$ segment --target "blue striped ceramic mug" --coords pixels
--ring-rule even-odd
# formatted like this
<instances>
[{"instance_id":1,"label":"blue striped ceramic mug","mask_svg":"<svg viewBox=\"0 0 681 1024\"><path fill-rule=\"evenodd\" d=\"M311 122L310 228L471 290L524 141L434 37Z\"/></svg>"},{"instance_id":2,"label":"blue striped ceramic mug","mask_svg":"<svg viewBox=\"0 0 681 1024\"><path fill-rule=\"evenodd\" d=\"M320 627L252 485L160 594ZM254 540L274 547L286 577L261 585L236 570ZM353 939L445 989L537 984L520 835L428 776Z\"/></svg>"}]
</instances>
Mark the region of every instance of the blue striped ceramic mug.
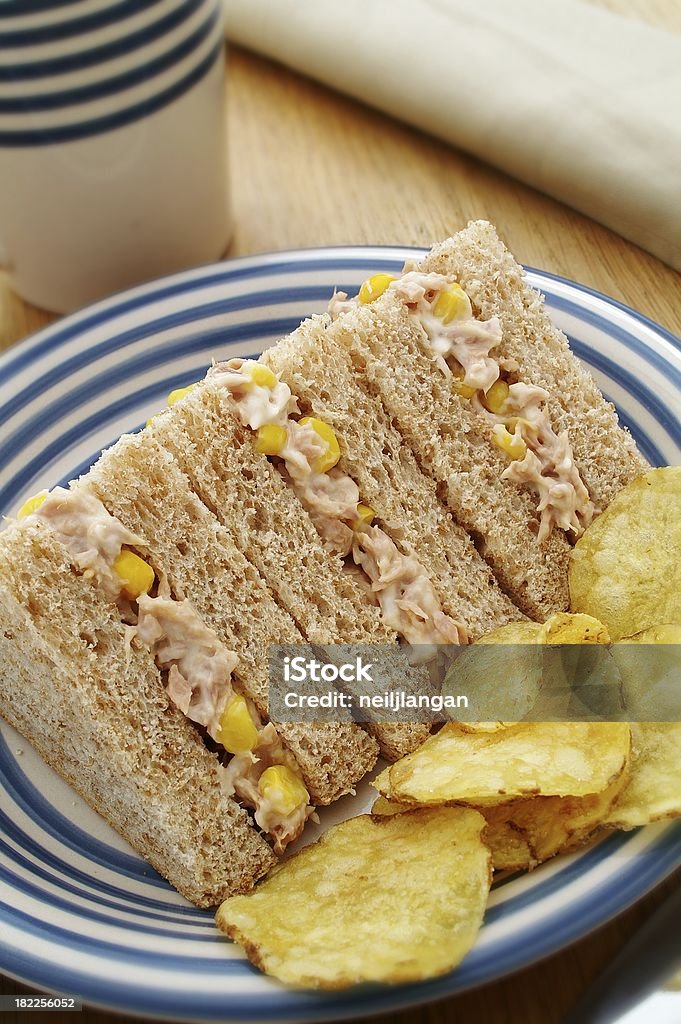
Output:
<instances>
[{"instance_id":1,"label":"blue striped ceramic mug","mask_svg":"<svg viewBox=\"0 0 681 1024\"><path fill-rule=\"evenodd\" d=\"M218 258L227 246L231 230L227 182L223 31L220 0L0 0L0 262L8 269L13 288L27 300L60 313L153 277Z\"/></svg>"}]
</instances>

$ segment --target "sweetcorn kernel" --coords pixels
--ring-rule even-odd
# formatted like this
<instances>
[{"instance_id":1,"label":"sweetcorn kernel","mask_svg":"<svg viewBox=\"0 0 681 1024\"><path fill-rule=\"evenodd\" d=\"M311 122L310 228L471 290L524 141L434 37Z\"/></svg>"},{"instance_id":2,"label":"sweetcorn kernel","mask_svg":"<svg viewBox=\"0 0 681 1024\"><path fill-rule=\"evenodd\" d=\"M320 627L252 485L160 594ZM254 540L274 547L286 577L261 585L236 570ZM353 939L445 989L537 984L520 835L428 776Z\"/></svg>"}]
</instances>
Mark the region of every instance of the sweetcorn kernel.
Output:
<instances>
[{"instance_id":1,"label":"sweetcorn kernel","mask_svg":"<svg viewBox=\"0 0 681 1024\"><path fill-rule=\"evenodd\" d=\"M113 570L121 581L121 593L130 600L135 600L143 593L147 593L153 585L155 574L151 566L135 553L127 549L122 549L113 564Z\"/></svg>"},{"instance_id":2,"label":"sweetcorn kernel","mask_svg":"<svg viewBox=\"0 0 681 1024\"><path fill-rule=\"evenodd\" d=\"M273 371L263 364L256 363L248 367L248 374L251 380L255 385L272 389L276 387L278 380Z\"/></svg>"},{"instance_id":3,"label":"sweetcorn kernel","mask_svg":"<svg viewBox=\"0 0 681 1024\"><path fill-rule=\"evenodd\" d=\"M452 371L453 375L453 390L463 398L470 399L476 392L476 388L463 383L464 373L463 368L458 368Z\"/></svg>"},{"instance_id":4,"label":"sweetcorn kernel","mask_svg":"<svg viewBox=\"0 0 681 1024\"><path fill-rule=\"evenodd\" d=\"M49 492L47 490L43 490L26 501L17 512L17 519L23 519L35 512L40 507L47 497Z\"/></svg>"},{"instance_id":5,"label":"sweetcorn kernel","mask_svg":"<svg viewBox=\"0 0 681 1024\"><path fill-rule=\"evenodd\" d=\"M465 399L470 399L475 393L477 389L465 384L461 381L455 379L453 386L455 392Z\"/></svg>"},{"instance_id":6,"label":"sweetcorn kernel","mask_svg":"<svg viewBox=\"0 0 681 1024\"><path fill-rule=\"evenodd\" d=\"M492 436L494 443L506 453L512 461L524 459L527 449L525 443L522 439L516 435L509 432L503 424L498 424L493 427Z\"/></svg>"},{"instance_id":7,"label":"sweetcorn kernel","mask_svg":"<svg viewBox=\"0 0 681 1024\"><path fill-rule=\"evenodd\" d=\"M276 813L284 815L289 814L299 806L309 802L309 794L300 778L291 769L284 765L275 765L266 769L262 774L259 780L258 787L260 793L270 804Z\"/></svg>"},{"instance_id":8,"label":"sweetcorn kernel","mask_svg":"<svg viewBox=\"0 0 681 1024\"><path fill-rule=\"evenodd\" d=\"M472 308L469 297L457 282L445 288L438 296L432 308L433 314L447 324L455 320L469 319L472 315Z\"/></svg>"},{"instance_id":9,"label":"sweetcorn kernel","mask_svg":"<svg viewBox=\"0 0 681 1024\"><path fill-rule=\"evenodd\" d=\"M369 505L362 503L358 503L356 511L356 519L353 525L354 529L358 529L365 525L369 525L375 516L375 510Z\"/></svg>"},{"instance_id":10,"label":"sweetcorn kernel","mask_svg":"<svg viewBox=\"0 0 681 1024\"><path fill-rule=\"evenodd\" d=\"M172 406L182 399L194 389L198 385L194 383L185 387L175 389L168 394L167 403L168 407Z\"/></svg>"},{"instance_id":11,"label":"sweetcorn kernel","mask_svg":"<svg viewBox=\"0 0 681 1024\"><path fill-rule=\"evenodd\" d=\"M298 422L302 425L310 425L318 435L327 445L326 451L316 458L312 466L317 473L326 473L337 464L340 458L340 447L333 429L325 422L317 418L308 416L303 418Z\"/></svg>"},{"instance_id":12,"label":"sweetcorn kernel","mask_svg":"<svg viewBox=\"0 0 681 1024\"><path fill-rule=\"evenodd\" d=\"M278 424L265 424L257 429L256 436L255 447L258 452L270 456L274 456L279 455L286 444L288 436L287 428Z\"/></svg>"},{"instance_id":13,"label":"sweetcorn kernel","mask_svg":"<svg viewBox=\"0 0 681 1024\"><path fill-rule=\"evenodd\" d=\"M395 277L387 273L378 273L364 281L361 286L358 295L359 302L363 304L368 304L374 301L381 296L395 279Z\"/></svg>"},{"instance_id":14,"label":"sweetcorn kernel","mask_svg":"<svg viewBox=\"0 0 681 1024\"><path fill-rule=\"evenodd\" d=\"M221 717L218 739L229 753L238 754L253 750L258 744L258 731L249 711L246 699L241 694L235 694L225 708Z\"/></svg>"},{"instance_id":15,"label":"sweetcorn kernel","mask_svg":"<svg viewBox=\"0 0 681 1024\"><path fill-rule=\"evenodd\" d=\"M503 380L496 380L490 387L487 392L483 394L482 399L483 405L491 412L496 414L500 413L509 394L509 387Z\"/></svg>"}]
</instances>

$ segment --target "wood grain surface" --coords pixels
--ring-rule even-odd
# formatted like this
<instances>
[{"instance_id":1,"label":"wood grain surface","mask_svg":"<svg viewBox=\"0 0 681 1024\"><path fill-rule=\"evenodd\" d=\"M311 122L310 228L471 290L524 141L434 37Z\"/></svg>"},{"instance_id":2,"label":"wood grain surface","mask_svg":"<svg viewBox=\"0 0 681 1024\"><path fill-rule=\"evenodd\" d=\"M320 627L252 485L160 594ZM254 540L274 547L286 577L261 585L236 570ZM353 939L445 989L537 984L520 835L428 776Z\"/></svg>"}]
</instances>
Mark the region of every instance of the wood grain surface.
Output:
<instances>
[{"instance_id":1,"label":"wood grain surface","mask_svg":"<svg viewBox=\"0 0 681 1024\"><path fill-rule=\"evenodd\" d=\"M518 259L525 263L574 279L631 305L681 335L681 275L603 227L464 154L267 61L233 49L229 56L228 95L232 192L236 227L227 257L297 247L350 243L427 245L455 231L472 218L485 217L494 223ZM397 1024L449 1024L456 1021L489 1024L556 1024L589 981L681 879L681 872L639 904L586 939L531 968L479 990L427 1007L389 1016ZM26 304L12 293L5 276L0 274L0 350L55 319L51 315ZM681 33L681 5L675 0L599 0L601 5L628 17L637 17ZM112 1024L120 1018L92 1009L81 1014L67 1013L48 1016L70 1023ZM29 990L11 980L0 978L0 993L23 993ZM27 1018L12 1011L2 1016L6 1024L19 1024Z\"/></svg>"}]
</instances>

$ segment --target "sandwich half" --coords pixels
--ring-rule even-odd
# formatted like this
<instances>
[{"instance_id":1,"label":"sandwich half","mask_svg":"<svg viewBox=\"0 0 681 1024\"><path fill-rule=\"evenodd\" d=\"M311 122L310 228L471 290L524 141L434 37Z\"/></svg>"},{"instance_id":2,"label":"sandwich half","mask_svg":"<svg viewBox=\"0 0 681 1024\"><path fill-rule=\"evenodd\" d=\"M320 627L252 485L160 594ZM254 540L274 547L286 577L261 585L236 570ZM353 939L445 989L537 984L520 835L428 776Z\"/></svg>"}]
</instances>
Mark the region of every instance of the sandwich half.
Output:
<instances>
[{"instance_id":1,"label":"sandwich half","mask_svg":"<svg viewBox=\"0 0 681 1024\"><path fill-rule=\"evenodd\" d=\"M545 407L548 419L557 433L567 432L576 466L596 512L604 510L621 489L649 468L629 432L620 425L613 405L605 400L588 370L572 353L566 336L552 324L541 295L526 282L524 272L488 222L478 221L434 248L419 266L420 272L437 273L458 281L469 297L479 319L488 320L496 316L500 319L502 340L495 352L497 360L518 364L513 374L528 385L541 388L546 392Z\"/></svg>"},{"instance_id":2,"label":"sandwich half","mask_svg":"<svg viewBox=\"0 0 681 1024\"><path fill-rule=\"evenodd\" d=\"M0 712L62 777L188 899L200 906L212 906L230 893L247 891L277 860L265 837L253 827L248 814L223 788L218 759L167 694L158 667L147 649L130 643L116 606L73 569L70 553L45 524L36 521L11 524L0 536L0 657L2 661Z\"/></svg>"},{"instance_id":3,"label":"sandwich half","mask_svg":"<svg viewBox=\"0 0 681 1024\"><path fill-rule=\"evenodd\" d=\"M20 684L3 689L5 715L31 739L42 753L95 805L88 779L88 744L82 744L79 727L84 710L91 727L108 730L108 743L130 749L125 733L132 726L142 749L158 728L147 692L151 686L155 703L174 712L170 720L191 743L188 756L205 760L189 766L196 775L205 770L204 791L209 798L199 849L214 862L228 865L211 889L190 888L175 862L172 836L158 842L165 859L122 820L120 831L185 894L199 904L211 905L232 891L248 888L275 860L270 844L278 854L301 833L316 804L328 803L349 791L375 763L377 743L355 723L273 725L268 719L267 651L269 643L303 644L303 638L286 612L278 606L254 568L231 543L229 536L195 495L169 453L158 446L150 434L125 435L78 483L40 495L1 538L8 549L3 576L3 598L9 618L19 619L22 601L29 613L24 624L34 643L15 642L13 649L26 654ZM103 684L115 695L111 713L124 715L123 728L115 731L95 709L83 708L72 729L49 732L53 746L47 747L28 722L45 723L34 707L44 696L45 670L35 648L41 644L58 655L61 678L79 680L95 701ZM92 631L75 627L88 603L108 617L125 671L110 663L98 638L91 642ZM116 784L102 772L120 811L129 804L143 813L143 801L130 799L140 786L135 765L118 758ZM40 616L41 605L23 585L23 576L42 581L47 550L60 564L51 577L53 595L42 599L50 614ZM162 773L157 771L146 791L150 803L172 805L172 793L155 794L152 786L163 787ZM81 600L69 603L69 626L53 606L76 586ZM211 829L214 815L223 816L227 806L240 827ZM102 813L115 823L117 813L104 800ZM62 635L65 629L83 642L67 646ZM149 688L141 690L140 664L150 677ZM5 631L5 641L15 637L17 629ZM135 714L126 706L132 694ZM255 843L260 856L248 856ZM172 764L173 751L162 748ZM252 866L244 869L242 853Z\"/></svg>"},{"instance_id":4,"label":"sandwich half","mask_svg":"<svg viewBox=\"0 0 681 1024\"><path fill-rule=\"evenodd\" d=\"M613 406L605 400L588 372L571 353L566 337L552 325L539 294L524 281L524 273L488 223L478 221L434 249L421 264L407 267L397 279L382 273L365 282L357 297L335 296L330 308L335 322L322 324L333 346L344 349L364 390L381 401L426 476L434 480L441 503L470 536L504 591L523 613L540 621L568 606L567 565L571 546L595 515L605 508L617 491L648 468L628 432L619 425Z\"/></svg>"}]
</instances>

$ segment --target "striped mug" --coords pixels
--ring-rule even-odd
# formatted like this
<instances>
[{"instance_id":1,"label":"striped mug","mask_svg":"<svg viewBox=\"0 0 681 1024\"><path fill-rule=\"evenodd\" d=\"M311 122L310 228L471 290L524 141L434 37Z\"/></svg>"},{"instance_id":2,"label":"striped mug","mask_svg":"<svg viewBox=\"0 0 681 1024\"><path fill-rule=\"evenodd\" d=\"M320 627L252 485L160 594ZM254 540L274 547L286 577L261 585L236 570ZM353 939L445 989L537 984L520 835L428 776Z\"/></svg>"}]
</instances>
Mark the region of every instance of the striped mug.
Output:
<instances>
[{"instance_id":1,"label":"striped mug","mask_svg":"<svg viewBox=\"0 0 681 1024\"><path fill-rule=\"evenodd\" d=\"M219 258L226 248L231 232L227 170L223 31L220 0L3 0L0 4L0 263L9 271L11 285L26 301L62 313L144 280Z\"/></svg>"}]
</instances>

